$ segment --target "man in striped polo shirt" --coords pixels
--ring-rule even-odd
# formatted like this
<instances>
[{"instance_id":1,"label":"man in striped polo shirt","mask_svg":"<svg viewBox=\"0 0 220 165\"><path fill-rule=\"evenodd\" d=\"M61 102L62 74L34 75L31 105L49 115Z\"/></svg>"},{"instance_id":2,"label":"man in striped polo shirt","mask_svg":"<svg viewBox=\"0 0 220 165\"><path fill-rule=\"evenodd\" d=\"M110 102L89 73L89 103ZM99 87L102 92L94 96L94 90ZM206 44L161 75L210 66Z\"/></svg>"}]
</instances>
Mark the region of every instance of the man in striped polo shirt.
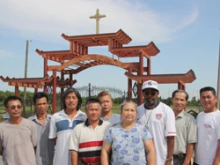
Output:
<instances>
[{"instance_id":1,"label":"man in striped polo shirt","mask_svg":"<svg viewBox=\"0 0 220 165\"><path fill-rule=\"evenodd\" d=\"M72 165L100 165L100 161L101 151L104 135L106 131L110 125L110 123L102 120L100 119L101 111L101 102L97 99L92 98L92 99L87 100L85 108L85 111L87 115L87 119L85 122L78 125L74 128L71 134L69 150L71 151L71 157Z\"/></svg>"}]
</instances>

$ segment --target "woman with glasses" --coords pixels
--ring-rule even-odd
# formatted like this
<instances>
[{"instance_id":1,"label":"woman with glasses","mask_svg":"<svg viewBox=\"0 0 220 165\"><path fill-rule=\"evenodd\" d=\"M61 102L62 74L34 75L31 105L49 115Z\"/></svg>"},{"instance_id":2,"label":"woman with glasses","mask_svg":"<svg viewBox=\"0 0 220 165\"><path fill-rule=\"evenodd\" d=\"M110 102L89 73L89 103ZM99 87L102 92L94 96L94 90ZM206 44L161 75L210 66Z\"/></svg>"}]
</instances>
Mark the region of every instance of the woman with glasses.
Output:
<instances>
[{"instance_id":1,"label":"woman with glasses","mask_svg":"<svg viewBox=\"0 0 220 165\"><path fill-rule=\"evenodd\" d=\"M130 165L138 164L142 165L146 164L151 165L156 165L156 155L154 146L151 135L145 127L134 122L136 118L137 112L136 105L133 101L127 100L121 104L121 115L122 119L120 123L113 125L107 132L104 138L101 154L101 161L102 165L125 165L123 164ZM111 163L109 163L110 155L111 152Z\"/></svg>"}]
</instances>

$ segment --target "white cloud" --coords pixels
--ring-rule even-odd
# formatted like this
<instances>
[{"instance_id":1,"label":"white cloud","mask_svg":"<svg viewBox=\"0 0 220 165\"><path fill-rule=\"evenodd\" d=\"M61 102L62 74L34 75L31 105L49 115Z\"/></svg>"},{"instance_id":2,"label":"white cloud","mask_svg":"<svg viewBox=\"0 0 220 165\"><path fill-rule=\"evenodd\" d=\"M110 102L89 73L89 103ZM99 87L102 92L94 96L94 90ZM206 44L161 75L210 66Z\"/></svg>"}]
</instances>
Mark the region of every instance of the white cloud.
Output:
<instances>
[{"instance_id":1,"label":"white cloud","mask_svg":"<svg viewBox=\"0 0 220 165\"><path fill-rule=\"evenodd\" d=\"M0 50L0 58L2 57L6 58L4 57L12 57L12 52L5 50Z\"/></svg>"},{"instance_id":2,"label":"white cloud","mask_svg":"<svg viewBox=\"0 0 220 165\"><path fill-rule=\"evenodd\" d=\"M36 0L1 0L0 5L1 10L0 13L0 27L7 29L16 30L22 37L29 38L33 38L43 40L56 40L54 41L64 40L59 36L63 33L70 35L90 34L95 33L95 20L90 20L88 16L94 15L97 7L99 8L101 14L106 14L107 18L100 19L100 32L104 33L115 32L120 29L122 29L132 38L134 42L146 42L152 40L156 42L166 42L172 39L177 31L193 23L198 16L198 11L196 7L189 16L183 16L178 20L172 23L172 29L170 28L171 24L167 21L163 21L170 16L169 15L152 10L147 4L141 4L140 1L116 0Z\"/></svg>"}]
</instances>

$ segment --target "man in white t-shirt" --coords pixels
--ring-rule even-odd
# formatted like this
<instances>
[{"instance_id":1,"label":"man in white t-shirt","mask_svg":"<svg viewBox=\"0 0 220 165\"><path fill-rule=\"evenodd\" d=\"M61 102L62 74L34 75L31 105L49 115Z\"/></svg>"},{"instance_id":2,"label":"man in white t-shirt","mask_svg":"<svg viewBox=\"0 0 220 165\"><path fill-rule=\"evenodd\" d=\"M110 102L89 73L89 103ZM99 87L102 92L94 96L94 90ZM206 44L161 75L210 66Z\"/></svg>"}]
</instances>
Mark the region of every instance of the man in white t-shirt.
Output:
<instances>
[{"instance_id":1,"label":"man in white t-shirt","mask_svg":"<svg viewBox=\"0 0 220 165\"><path fill-rule=\"evenodd\" d=\"M112 113L112 111L113 101L111 96L109 92L107 91L103 91L99 93L97 97L100 101L102 105L102 111L100 119L104 120L102 121L107 121L111 123L112 125L120 122L121 120L121 116L118 114L116 114Z\"/></svg>"},{"instance_id":2,"label":"man in white t-shirt","mask_svg":"<svg viewBox=\"0 0 220 165\"><path fill-rule=\"evenodd\" d=\"M220 163L220 111L216 108L217 98L215 89L212 87L205 87L200 89L200 102L204 109L204 112L199 113L196 120L197 124L197 140L194 165L219 165Z\"/></svg>"},{"instance_id":3,"label":"man in white t-shirt","mask_svg":"<svg viewBox=\"0 0 220 165\"><path fill-rule=\"evenodd\" d=\"M146 126L146 127L151 133L152 134L155 147L156 151L156 164L159 165L172 165L173 156L174 144L174 138L176 135L175 120L175 116L173 111L170 107L163 103L158 100L159 91L158 88L158 84L157 82L152 80L147 80L149 81L144 82L142 86L142 90L145 100L146 101L137 108L138 112L137 118L137 122L141 124Z\"/></svg>"},{"instance_id":4,"label":"man in white t-shirt","mask_svg":"<svg viewBox=\"0 0 220 165\"><path fill-rule=\"evenodd\" d=\"M70 165L71 163L69 148L69 141L71 133L75 126L85 121L86 117L85 113L80 110L81 105L82 103L82 99L80 94L75 88L69 87L64 93L63 97L63 101L64 109L54 114L51 119L50 126L49 139L52 139L55 143L55 150L53 162L53 165Z\"/></svg>"}]
</instances>

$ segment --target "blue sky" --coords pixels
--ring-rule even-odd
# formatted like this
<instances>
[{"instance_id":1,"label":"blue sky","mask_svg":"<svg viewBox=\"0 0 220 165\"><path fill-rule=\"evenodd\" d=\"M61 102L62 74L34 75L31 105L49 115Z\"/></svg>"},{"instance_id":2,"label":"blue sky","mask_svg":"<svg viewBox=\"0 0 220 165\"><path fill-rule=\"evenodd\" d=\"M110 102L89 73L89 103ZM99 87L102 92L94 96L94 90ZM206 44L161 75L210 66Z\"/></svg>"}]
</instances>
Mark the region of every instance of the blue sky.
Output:
<instances>
[{"instance_id":1,"label":"blue sky","mask_svg":"<svg viewBox=\"0 0 220 165\"><path fill-rule=\"evenodd\" d=\"M195 72L196 80L190 84L186 84L186 89L191 97L198 96L199 88L206 86L210 86L217 87L218 62L219 51L220 21L220 0L213 0L209 2L205 0L186 0L184 1L172 0L163 1L159 0L93 0L37 0L0 0L0 70L0 75L12 77L24 77L25 52L26 40L31 40L29 48L28 73L28 77L43 77L43 59L35 51L37 48L41 50L60 50L69 49L69 43L62 38L60 34L73 35L90 34L95 33L95 21L88 18L93 15L98 7L101 14L105 14L108 16L100 21L100 33L105 33L116 32L121 28L132 38L132 42L128 45L145 45L152 41L157 45L161 52L156 56L151 58L152 62L152 74L163 74L186 73L191 69ZM120 68L112 66L98 66L86 70L73 77L77 80L77 87L88 85L88 83L98 86L109 86L118 88L123 90L127 90L127 78L124 74L126 71ZM167 85L160 85L160 95L165 98L170 96L173 90L177 89L177 84L171 84ZM111 56L106 47L99 47L90 49L90 53L102 54L107 56ZM0 90L8 90L13 91L15 87L11 87L0 81ZM122 61L137 61L137 57L130 59L122 59Z\"/></svg>"}]
</instances>

